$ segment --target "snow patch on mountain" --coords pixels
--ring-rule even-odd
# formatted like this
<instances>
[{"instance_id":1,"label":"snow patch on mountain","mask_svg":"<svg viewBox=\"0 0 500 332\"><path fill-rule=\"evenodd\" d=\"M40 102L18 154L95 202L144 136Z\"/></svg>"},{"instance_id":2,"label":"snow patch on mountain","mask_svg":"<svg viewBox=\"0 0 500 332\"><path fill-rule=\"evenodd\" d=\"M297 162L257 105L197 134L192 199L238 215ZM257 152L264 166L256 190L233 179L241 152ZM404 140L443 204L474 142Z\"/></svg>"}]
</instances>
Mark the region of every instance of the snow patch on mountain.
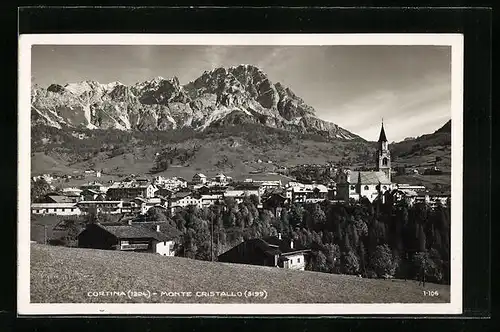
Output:
<instances>
[{"instance_id":1,"label":"snow patch on mountain","mask_svg":"<svg viewBox=\"0 0 500 332\"><path fill-rule=\"evenodd\" d=\"M33 124L42 123L59 128L63 125L76 127L81 126L89 128L114 128L122 130L169 130L185 127L203 130L215 124L224 126L246 122L260 124L285 130L305 132L326 132L331 138L353 139L359 137L336 125L317 118L314 109L308 105L289 88L278 82L274 84L260 68L247 64L243 64L224 68L216 68L204 72L201 76L182 86L177 77L166 79L160 76L131 85L125 85L118 81L102 84L95 81L85 81L63 85L53 84L46 89L34 86L32 90L32 116L35 120Z\"/></svg>"}]
</instances>

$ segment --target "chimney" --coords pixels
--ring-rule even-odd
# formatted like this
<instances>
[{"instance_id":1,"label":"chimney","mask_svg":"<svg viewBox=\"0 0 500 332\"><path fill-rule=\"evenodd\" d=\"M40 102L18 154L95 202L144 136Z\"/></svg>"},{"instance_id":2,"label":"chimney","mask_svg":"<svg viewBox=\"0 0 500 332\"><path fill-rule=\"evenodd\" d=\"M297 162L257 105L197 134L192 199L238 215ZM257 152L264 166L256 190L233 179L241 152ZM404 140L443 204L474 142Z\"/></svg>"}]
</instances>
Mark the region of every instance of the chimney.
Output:
<instances>
[{"instance_id":1,"label":"chimney","mask_svg":"<svg viewBox=\"0 0 500 332\"><path fill-rule=\"evenodd\" d=\"M156 232L160 232L160 225L156 225Z\"/></svg>"},{"instance_id":2,"label":"chimney","mask_svg":"<svg viewBox=\"0 0 500 332\"><path fill-rule=\"evenodd\" d=\"M282 233L278 233L278 239L281 240L282 239L281 234Z\"/></svg>"},{"instance_id":3,"label":"chimney","mask_svg":"<svg viewBox=\"0 0 500 332\"><path fill-rule=\"evenodd\" d=\"M290 241L290 248L293 249L294 247L294 242L292 238Z\"/></svg>"}]
</instances>

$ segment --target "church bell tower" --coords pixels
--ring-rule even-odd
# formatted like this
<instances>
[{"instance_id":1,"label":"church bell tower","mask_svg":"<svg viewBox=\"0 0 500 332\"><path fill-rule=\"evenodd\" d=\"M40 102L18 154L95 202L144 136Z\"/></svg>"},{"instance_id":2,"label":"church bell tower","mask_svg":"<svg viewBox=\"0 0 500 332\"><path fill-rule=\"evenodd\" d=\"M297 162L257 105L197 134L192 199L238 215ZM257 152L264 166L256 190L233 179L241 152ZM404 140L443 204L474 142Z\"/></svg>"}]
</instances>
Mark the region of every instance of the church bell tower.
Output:
<instances>
[{"instance_id":1,"label":"church bell tower","mask_svg":"<svg viewBox=\"0 0 500 332\"><path fill-rule=\"evenodd\" d=\"M383 120L382 121L381 129L378 141L378 148L376 156L377 167L377 171L383 171L386 175L390 182L391 180L391 163L390 152L388 147L388 143L384 129Z\"/></svg>"}]
</instances>

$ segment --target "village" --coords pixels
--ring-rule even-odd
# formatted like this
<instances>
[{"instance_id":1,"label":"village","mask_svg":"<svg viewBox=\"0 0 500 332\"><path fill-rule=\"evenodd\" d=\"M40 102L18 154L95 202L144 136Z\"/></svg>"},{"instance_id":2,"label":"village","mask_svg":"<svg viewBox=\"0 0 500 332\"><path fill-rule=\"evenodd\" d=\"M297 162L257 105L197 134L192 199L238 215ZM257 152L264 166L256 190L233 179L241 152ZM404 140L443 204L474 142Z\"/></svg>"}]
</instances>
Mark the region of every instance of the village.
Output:
<instances>
[{"instance_id":1,"label":"village","mask_svg":"<svg viewBox=\"0 0 500 332\"><path fill-rule=\"evenodd\" d=\"M431 209L449 204L450 193L432 192L424 186L395 183L391 181L394 171L391 167L391 158L384 128L382 124L375 166L372 170L351 170L346 167L328 167L333 177L327 183L304 183L290 177L278 176L270 179L264 175L254 174L243 180L236 180L222 173L210 178L201 173L196 173L189 181L183 178L156 176L152 178L132 174L122 180L106 184L100 183L101 171L86 171L86 177L95 178L78 187L65 187L56 192L49 192L31 204L31 212L33 216L48 215L66 216L95 215L121 215L118 222L105 224L91 222L78 236L78 247L130 251L146 251L168 256L175 256L175 244L173 239L162 232L161 223L144 219L150 209L159 209L169 217L189 207L206 208L232 200L237 205L249 198L253 199L257 209L271 211L276 218L280 218L281 209L291 205L327 202L334 204L357 203L364 199L372 203L389 199L396 202L403 201L409 206L422 203ZM305 269L305 256L309 249L294 243L292 238L282 238L282 233L276 235L248 240L219 255L218 261L284 267L301 270ZM47 174L32 179L36 182L42 180L50 184L54 177ZM262 255L255 255L255 247Z\"/></svg>"}]
</instances>

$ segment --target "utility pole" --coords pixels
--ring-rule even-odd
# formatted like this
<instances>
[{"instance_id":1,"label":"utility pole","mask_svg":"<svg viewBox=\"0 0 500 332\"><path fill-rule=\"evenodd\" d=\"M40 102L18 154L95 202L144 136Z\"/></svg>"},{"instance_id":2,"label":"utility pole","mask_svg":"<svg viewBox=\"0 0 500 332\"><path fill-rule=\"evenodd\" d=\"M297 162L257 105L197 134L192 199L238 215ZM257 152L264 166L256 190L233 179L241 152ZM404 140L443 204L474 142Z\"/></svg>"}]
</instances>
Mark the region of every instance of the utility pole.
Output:
<instances>
[{"instance_id":1,"label":"utility pole","mask_svg":"<svg viewBox=\"0 0 500 332\"><path fill-rule=\"evenodd\" d=\"M213 219L212 217L211 226L211 247L210 245L211 253L211 260L213 263Z\"/></svg>"}]
</instances>

